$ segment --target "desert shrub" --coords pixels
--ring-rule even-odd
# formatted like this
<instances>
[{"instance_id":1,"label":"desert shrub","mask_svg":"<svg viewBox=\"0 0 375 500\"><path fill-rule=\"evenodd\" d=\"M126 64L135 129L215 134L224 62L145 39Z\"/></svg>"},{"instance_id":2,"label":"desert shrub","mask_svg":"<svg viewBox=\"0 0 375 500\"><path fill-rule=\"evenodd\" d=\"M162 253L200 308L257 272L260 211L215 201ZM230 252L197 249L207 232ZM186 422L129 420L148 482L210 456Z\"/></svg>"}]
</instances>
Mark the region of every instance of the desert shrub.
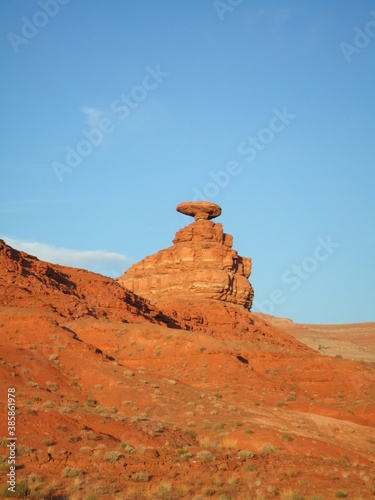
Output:
<instances>
[{"instance_id":1,"label":"desert shrub","mask_svg":"<svg viewBox=\"0 0 375 500\"><path fill-rule=\"evenodd\" d=\"M105 453L104 460L106 461L113 462L119 460L119 458L123 456L121 453L115 450L113 450Z\"/></svg>"},{"instance_id":2,"label":"desert shrub","mask_svg":"<svg viewBox=\"0 0 375 500\"><path fill-rule=\"evenodd\" d=\"M42 441L42 443L43 445L48 446L53 446L51 445L55 444L53 440L49 438Z\"/></svg>"},{"instance_id":3,"label":"desert shrub","mask_svg":"<svg viewBox=\"0 0 375 500\"><path fill-rule=\"evenodd\" d=\"M97 404L97 400L96 400L92 398L87 398L86 401L86 405L92 407L96 406Z\"/></svg>"},{"instance_id":4,"label":"desert shrub","mask_svg":"<svg viewBox=\"0 0 375 500\"><path fill-rule=\"evenodd\" d=\"M33 381L28 381L27 384L29 387L38 388L40 387L39 384Z\"/></svg>"},{"instance_id":5,"label":"desert shrub","mask_svg":"<svg viewBox=\"0 0 375 500\"><path fill-rule=\"evenodd\" d=\"M216 430L220 430L224 428L225 427L225 423L221 422L216 424L212 427Z\"/></svg>"},{"instance_id":6,"label":"desert shrub","mask_svg":"<svg viewBox=\"0 0 375 500\"><path fill-rule=\"evenodd\" d=\"M347 493L341 491L337 491L335 494L335 497L338 498L343 498L347 497Z\"/></svg>"},{"instance_id":7,"label":"desert shrub","mask_svg":"<svg viewBox=\"0 0 375 500\"><path fill-rule=\"evenodd\" d=\"M17 451L17 455L19 456L30 453L32 450L32 448L28 446L24 445L19 445L16 447Z\"/></svg>"},{"instance_id":8,"label":"desert shrub","mask_svg":"<svg viewBox=\"0 0 375 500\"><path fill-rule=\"evenodd\" d=\"M67 438L67 442L74 443L78 442L80 439L81 438L75 435L72 435Z\"/></svg>"},{"instance_id":9,"label":"desert shrub","mask_svg":"<svg viewBox=\"0 0 375 500\"><path fill-rule=\"evenodd\" d=\"M282 494L281 499L284 500L304 500L304 497L299 494L300 493L290 492L286 492Z\"/></svg>"},{"instance_id":10,"label":"desert shrub","mask_svg":"<svg viewBox=\"0 0 375 500\"><path fill-rule=\"evenodd\" d=\"M213 461L215 458L215 456L210 452L206 450L205 450L198 452L196 455L197 458L206 461Z\"/></svg>"},{"instance_id":11,"label":"desert shrub","mask_svg":"<svg viewBox=\"0 0 375 500\"><path fill-rule=\"evenodd\" d=\"M47 381L46 384L51 391L57 391L59 388L60 387L56 384L50 381Z\"/></svg>"},{"instance_id":12,"label":"desert shrub","mask_svg":"<svg viewBox=\"0 0 375 500\"><path fill-rule=\"evenodd\" d=\"M100 439L100 437L96 435L93 431L87 430L89 431L84 430L80 432L83 439L91 440L95 441Z\"/></svg>"},{"instance_id":13,"label":"desert shrub","mask_svg":"<svg viewBox=\"0 0 375 500\"><path fill-rule=\"evenodd\" d=\"M295 392L291 392L287 397L286 400L287 402L291 402L296 401L296 394Z\"/></svg>"},{"instance_id":14,"label":"desert shrub","mask_svg":"<svg viewBox=\"0 0 375 500\"><path fill-rule=\"evenodd\" d=\"M67 406L61 406L59 409L59 413L64 414L74 413L72 412L74 411L71 407Z\"/></svg>"},{"instance_id":15,"label":"desert shrub","mask_svg":"<svg viewBox=\"0 0 375 500\"><path fill-rule=\"evenodd\" d=\"M208 488L204 490L203 493L206 497L209 497L215 495L216 491L216 490L212 488Z\"/></svg>"},{"instance_id":16,"label":"desert shrub","mask_svg":"<svg viewBox=\"0 0 375 500\"><path fill-rule=\"evenodd\" d=\"M193 438L196 438L197 435L195 431L188 429L190 430L185 430L185 433L189 435Z\"/></svg>"},{"instance_id":17,"label":"desert shrub","mask_svg":"<svg viewBox=\"0 0 375 500\"><path fill-rule=\"evenodd\" d=\"M254 453L248 450L241 450L238 452L238 456L247 459L251 459L255 457Z\"/></svg>"},{"instance_id":18,"label":"desert shrub","mask_svg":"<svg viewBox=\"0 0 375 500\"><path fill-rule=\"evenodd\" d=\"M156 489L156 494L157 494L159 498L169 498L171 494L172 488L170 483L162 482L164 483L159 484L157 488Z\"/></svg>"},{"instance_id":19,"label":"desert shrub","mask_svg":"<svg viewBox=\"0 0 375 500\"><path fill-rule=\"evenodd\" d=\"M80 469L72 467L66 467L63 471L62 476L65 477L74 477L81 476L83 475L83 471Z\"/></svg>"},{"instance_id":20,"label":"desert shrub","mask_svg":"<svg viewBox=\"0 0 375 500\"><path fill-rule=\"evenodd\" d=\"M29 496L30 492L27 481L24 480L16 482L15 489L15 498L24 498ZM8 483L0 488L0 498L9 498Z\"/></svg>"},{"instance_id":21,"label":"desert shrub","mask_svg":"<svg viewBox=\"0 0 375 500\"><path fill-rule=\"evenodd\" d=\"M130 445L125 442L121 442L120 445L121 448L124 452L129 453L135 453L136 451L136 449Z\"/></svg>"},{"instance_id":22,"label":"desert shrub","mask_svg":"<svg viewBox=\"0 0 375 500\"><path fill-rule=\"evenodd\" d=\"M138 472L132 474L132 479L137 482L149 482L151 478L151 477L148 473Z\"/></svg>"},{"instance_id":23,"label":"desert shrub","mask_svg":"<svg viewBox=\"0 0 375 500\"><path fill-rule=\"evenodd\" d=\"M282 435L282 439L289 442L293 441L293 436L289 435L291 434L283 433Z\"/></svg>"}]
</instances>

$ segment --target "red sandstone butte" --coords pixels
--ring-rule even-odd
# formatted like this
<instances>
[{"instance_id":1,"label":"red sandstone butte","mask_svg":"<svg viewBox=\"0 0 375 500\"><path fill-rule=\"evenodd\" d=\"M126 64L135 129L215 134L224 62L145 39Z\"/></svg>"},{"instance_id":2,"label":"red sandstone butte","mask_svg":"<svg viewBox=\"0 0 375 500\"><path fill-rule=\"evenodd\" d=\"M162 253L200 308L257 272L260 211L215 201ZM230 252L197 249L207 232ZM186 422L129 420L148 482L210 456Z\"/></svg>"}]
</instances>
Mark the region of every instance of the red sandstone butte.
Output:
<instances>
[{"instance_id":1,"label":"red sandstone butte","mask_svg":"<svg viewBox=\"0 0 375 500\"><path fill-rule=\"evenodd\" d=\"M223 232L222 224L214 223L209 220L199 218L195 222L181 229L177 232L172 246L146 258L135 264L122 275L117 280L121 285L135 293L154 302L169 298L185 298L219 300L242 306L247 309L251 308L253 297L253 289L248 280L251 272L251 259L239 256L232 248L233 237ZM190 211L192 216L197 217L199 206L195 211L193 202L182 205L192 205L186 211L181 209L181 204L176 208L183 213ZM217 206L216 213L221 213L221 208Z\"/></svg>"}]
</instances>

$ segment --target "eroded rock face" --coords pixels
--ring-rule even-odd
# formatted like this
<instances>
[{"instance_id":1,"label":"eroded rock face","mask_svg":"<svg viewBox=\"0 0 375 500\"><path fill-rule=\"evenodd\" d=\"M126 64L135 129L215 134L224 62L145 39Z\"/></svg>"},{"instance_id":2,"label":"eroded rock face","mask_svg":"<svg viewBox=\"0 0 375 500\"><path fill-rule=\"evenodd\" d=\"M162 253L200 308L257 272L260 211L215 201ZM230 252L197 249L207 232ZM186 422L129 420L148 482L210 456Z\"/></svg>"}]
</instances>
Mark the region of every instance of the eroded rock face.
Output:
<instances>
[{"instance_id":1,"label":"eroded rock face","mask_svg":"<svg viewBox=\"0 0 375 500\"><path fill-rule=\"evenodd\" d=\"M196 221L200 219L206 220L210 220L217 217L221 215L221 207L214 203L205 201L198 201L196 202L183 202L178 205L176 209L177 211L186 215L194 217Z\"/></svg>"},{"instance_id":2,"label":"eroded rock face","mask_svg":"<svg viewBox=\"0 0 375 500\"><path fill-rule=\"evenodd\" d=\"M253 289L248 280L251 272L251 259L242 257L232 248L232 236L224 233L222 225L203 219L199 219L191 224L181 229L177 232L172 246L146 258L134 265L121 276L117 280L120 284L137 294L155 303L170 298L210 299L225 301L250 308L253 300Z\"/></svg>"}]
</instances>

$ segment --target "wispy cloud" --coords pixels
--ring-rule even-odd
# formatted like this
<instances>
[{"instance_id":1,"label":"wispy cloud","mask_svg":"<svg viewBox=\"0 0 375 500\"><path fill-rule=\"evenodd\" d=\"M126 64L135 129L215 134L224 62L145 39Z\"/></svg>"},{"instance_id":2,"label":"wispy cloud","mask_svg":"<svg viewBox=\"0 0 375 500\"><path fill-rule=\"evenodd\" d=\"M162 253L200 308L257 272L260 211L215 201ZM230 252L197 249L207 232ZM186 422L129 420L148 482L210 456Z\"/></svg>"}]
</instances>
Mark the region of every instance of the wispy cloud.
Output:
<instances>
[{"instance_id":1,"label":"wispy cloud","mask_svg":"<svg viewBox=\"0 0 375 500\"><path fill-rule=\"evenodd\" d=\"M7 244L14 248L28 253L35 256L39 259L52 263L73 267L82 268L108 276L115 277L120 276L131 263L130 259L125 255L103 250L79 250L55 247L44 243L18 240L7 236L0 236Z\"/></svg>"},{"instance_id":2,"label":"wispy cloud","mask_svg":"<svg viewBox=\"0 0 375 500\"><path fill-rule=\"evenodd\" d=\"M93 128L97 127L101 119L104 115L105 114L101 111L93 107L82 106L80 109L83 114L85 115L87 124L92 128Z\"/></svg>"}]
</instances>

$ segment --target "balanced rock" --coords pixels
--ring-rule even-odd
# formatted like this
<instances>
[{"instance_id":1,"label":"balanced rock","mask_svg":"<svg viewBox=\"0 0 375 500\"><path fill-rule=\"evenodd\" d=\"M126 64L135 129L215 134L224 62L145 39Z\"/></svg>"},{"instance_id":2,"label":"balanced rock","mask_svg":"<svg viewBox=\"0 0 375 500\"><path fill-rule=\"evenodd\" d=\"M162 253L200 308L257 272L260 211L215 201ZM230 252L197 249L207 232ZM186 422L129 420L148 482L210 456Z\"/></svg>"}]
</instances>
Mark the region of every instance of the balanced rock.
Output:
<instances>
[{"instance_id":1,"label":"balanced rock","mask_svg":"<svg viewBox=\"0 0 375 500\"><path fill-rule=\"evenodd\" d=\"M232 236L224 233L222 224L214 223L207 219L221 213L221 208L215 204L199 202L199 206L192 202L184 204L187 209L178 205L177 210L183 213L190 212L197 220L177 232L172 246L146 258L130 267L117 281L123 286L138 295L156 303L169 298L178 299L207 299L224 301L243 306L247 309L251 308L253 297L253 289L248 280L251 272L251 259L239 256L237 252L232 249Z\"/></svg>"},{"instance_id":2,"label":"balanced rock","mask_svg":"<svg viewBox=\"0 0 375 500\"><path fill-rule=\"evenodd\" d=\"M186 215L194 217L196 221L200 219L206 220L210 220L217 217L221 215L221 208L216 204L211 202L203 201L198 201L196 202L183 202L178 205L176 209L177 211Z\"/></svg>"}]
</instances>

